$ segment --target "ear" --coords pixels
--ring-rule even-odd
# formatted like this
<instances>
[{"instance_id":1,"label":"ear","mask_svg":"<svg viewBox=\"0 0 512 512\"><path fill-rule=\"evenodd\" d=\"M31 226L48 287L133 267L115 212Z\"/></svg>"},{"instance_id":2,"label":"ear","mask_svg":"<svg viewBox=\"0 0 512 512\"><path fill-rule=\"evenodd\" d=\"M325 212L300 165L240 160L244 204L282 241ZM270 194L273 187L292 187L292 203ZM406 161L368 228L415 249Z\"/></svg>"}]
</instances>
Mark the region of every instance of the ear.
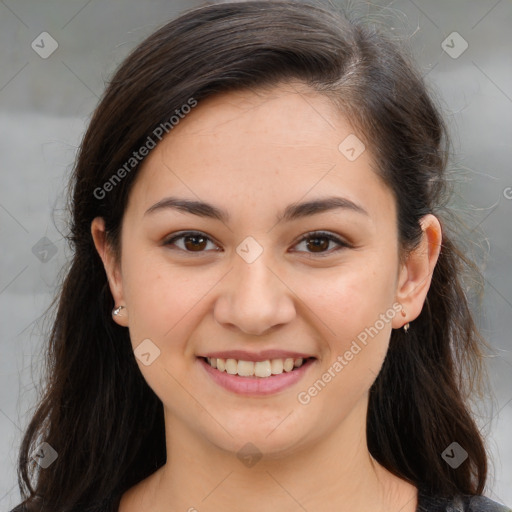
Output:
<instances>
[{"instance_id":1,"label":"ear","mask_svg":"<svg viewBox=\"0 0 512 512\"><path fill-rule=\"evenodd\" d=\"M103 217L96 217L91 224L91 233L97 251L103 262L107 276L110 288L116 307L121 305L125 306L125 303L123 291L121 271L114 257L110 247L106 239L105 225ZM122 309L119 314L113 317L114 321L120 325L126 327L128 326L128 313L127 309Z\"/></svg>"},{"instance_id":2,"label":"ear","mask_svg":"<svg viewBox=\"0 0 512 512\"><path fill-rule=\"evenodd\" d=\"M421 312L431 283L433 272L441 250L442 236L442 230L439 220L433 214L427 214L420 221L423 234L419 246L410 253L400 269L397 284L396 299L402 306L406 316L395 315L392 324L393 328L399 328L417 318Z\"/></svg>"}]
</instances>

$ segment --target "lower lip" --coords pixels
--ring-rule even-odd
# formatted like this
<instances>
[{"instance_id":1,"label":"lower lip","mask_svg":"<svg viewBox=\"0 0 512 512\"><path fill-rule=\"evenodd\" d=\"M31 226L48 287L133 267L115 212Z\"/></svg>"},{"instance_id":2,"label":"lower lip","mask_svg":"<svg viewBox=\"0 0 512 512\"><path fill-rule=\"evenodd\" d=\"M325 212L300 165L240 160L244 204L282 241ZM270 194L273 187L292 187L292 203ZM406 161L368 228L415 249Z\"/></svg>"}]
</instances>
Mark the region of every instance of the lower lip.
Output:
<instances>
[{"instance_id":1,"label":"lower lip","mask_svg":"<svg viewBox=\"0 0 512 512\"><path fill-rule=\"evenodd\" d=\"M224 388L232 392L243 395L261 396L268 395L279 392L296 384L304 375L316 360L314 359L308 359L302 366L291 371L263 378L254 376L252 377L243 377L236 375L231 375L224 371L222 372L212 367L203 358L197 358L202 366L215 382Z\"/></svg>"}]
</instances>

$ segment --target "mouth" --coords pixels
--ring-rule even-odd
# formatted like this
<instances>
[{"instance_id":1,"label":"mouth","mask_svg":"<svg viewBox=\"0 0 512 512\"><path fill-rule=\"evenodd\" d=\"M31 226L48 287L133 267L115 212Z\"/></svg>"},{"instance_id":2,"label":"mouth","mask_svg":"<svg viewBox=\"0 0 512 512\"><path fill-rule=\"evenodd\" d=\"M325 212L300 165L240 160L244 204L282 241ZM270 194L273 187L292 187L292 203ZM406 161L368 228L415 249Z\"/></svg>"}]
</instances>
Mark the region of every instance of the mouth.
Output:
<instances>
[{"instance_id":1,"label":"mouth","mask_svg":"<svg viewBox=\"0 0 512 512\"><path fill-rule=\"evenodd\" d=\"M199 356L197 361L211 382L232 393L249 397L262 397L276 394L296 385L316 363L317 359L313 357L301 358L272 359L263 361L251 361L231 359L214 358Z\"/></svg>"},{"instance_id":2,"label":"mouth","mask_svg":"<svg viewBox=\"0 0 512 512\"><path fill-rule=\"evenodd\" d=\"M296 371L316 358L312 357L302 358L281 358L269 359L262 361L253 361L207 357L198 357L209 366L219 372L246 378L257 378L262 379L269 378Z\"/></svg>"}]
</instances>

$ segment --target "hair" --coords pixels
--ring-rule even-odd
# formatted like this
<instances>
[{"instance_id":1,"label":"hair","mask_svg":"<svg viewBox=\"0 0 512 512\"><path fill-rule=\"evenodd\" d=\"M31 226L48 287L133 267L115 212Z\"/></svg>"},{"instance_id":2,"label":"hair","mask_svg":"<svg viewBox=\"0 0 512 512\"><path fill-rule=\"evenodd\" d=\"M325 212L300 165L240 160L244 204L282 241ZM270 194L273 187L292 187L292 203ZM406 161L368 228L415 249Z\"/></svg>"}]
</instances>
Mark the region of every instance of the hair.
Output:
<instances>
[{"instance_id":1,"label":"hair","mask_svg":"<svg viewBox=\"0 0 512 512\"><path fill-rule=\"evenodd\" d=\"M123 492L161 467L166 461L163 405L143 378L134 357L128 330L112 321L113 302L105 270L91 237L91 221L98 216L105 219L107 241L120 259L120 229L130 191L141 166L140 162L100 200L94 192L114 175L161 125L193 97L200 104L202 99L226 91L263 88L298 81L330 99L334 107L350 121L372 155L375 168L395 197L401 258L419 245L422 234L420 219L426 214L441 211L449 198L446 175L450 147L444 122L423 80L404 50L392 39L373 26L329 6L293 1L253 1L210 5L185 13L146 38L121 64L108 85L84 135L69 184L70 232L67 238L74 252L53 306L59 301L48 342L46 387L21 443L18 470L19 485L27 510L76 511L98 503L106 496ZM483 374L482 348L485 344L477 329L463 285L464 272L477 268L461 253L442 220L443 242L424 307L407 334L398 329L392 331L389 348L380 372L370 390L367 420L368 451L388 471L437 495L482 494L486 483L487 457L483 441L468 405L475 382ZM56 462L39 471L30 454L44 440L59 453ZM468 452L468 460L454 470L440 455L455 440Z\"/></svg>"}]
</instances>

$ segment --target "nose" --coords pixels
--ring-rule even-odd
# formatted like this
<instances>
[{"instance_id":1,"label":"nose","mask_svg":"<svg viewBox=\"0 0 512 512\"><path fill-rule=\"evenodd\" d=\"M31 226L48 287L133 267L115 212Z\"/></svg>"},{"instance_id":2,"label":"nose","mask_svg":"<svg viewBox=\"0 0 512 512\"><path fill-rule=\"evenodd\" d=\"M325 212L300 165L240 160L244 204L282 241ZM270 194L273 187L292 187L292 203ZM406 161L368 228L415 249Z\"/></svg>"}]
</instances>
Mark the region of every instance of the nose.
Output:
<instances>
[{"instance_id":1,"label":"nose","mask_svg":"<svg viewBox=\"0 0 512 512\"><path fill-rule=\"evenodd\" d=\"M277 270L273 264L265 256L265 250L254 262L248 263L237 255L235 257L234 267L220 284L221 289L214 308L214 316L217 322L230 329L237 329L247 334L261 335L281 325L288 323L295 317L296 313L291 287L279 277Z\"/></svg>"}]
</instances>

